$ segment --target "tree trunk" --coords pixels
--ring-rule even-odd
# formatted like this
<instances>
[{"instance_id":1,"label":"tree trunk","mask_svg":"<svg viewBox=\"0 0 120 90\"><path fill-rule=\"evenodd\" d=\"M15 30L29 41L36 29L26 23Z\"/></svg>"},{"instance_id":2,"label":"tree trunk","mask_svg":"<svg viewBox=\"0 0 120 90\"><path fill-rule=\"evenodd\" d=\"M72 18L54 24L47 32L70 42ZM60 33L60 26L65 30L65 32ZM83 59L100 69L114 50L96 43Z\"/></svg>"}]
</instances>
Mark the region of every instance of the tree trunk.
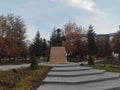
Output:
<instances>
[{"instance_id":1,"label":"tree trunk","mask_svg":"<svg viewBox=\"0 0 120 90\"><path fill-rule=\"evenodd\" d=\"M0 63L1 61L1 55L0 57Z\"/></svg>"},{"instance_id":2,"label":"tree trunk","mask_svg":"<svg viewBox=\"0 0 120 90\"><path fill-rule=\"evenodd\" d=\"M120 52L119 54L119 61L120 59Z\"/></svg>"}]
</instances>

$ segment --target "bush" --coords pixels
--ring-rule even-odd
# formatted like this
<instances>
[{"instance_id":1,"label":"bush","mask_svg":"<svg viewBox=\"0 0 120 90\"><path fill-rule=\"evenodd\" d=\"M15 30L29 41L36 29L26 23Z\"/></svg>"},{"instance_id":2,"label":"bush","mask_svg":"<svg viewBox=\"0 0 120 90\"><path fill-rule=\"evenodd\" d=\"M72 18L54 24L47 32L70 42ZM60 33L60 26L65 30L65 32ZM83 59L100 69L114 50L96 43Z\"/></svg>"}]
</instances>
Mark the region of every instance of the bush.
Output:
<instances>
[{"instance_id":1,"label":"bush","mask_svg":"<svg viewBox=\"0 0 120 90\"><path fill-rule=\"evenodd\" d=\"M80 66L84 66L83 62L82 64L81 62Z\"/></svg>"},{"instance_id":2,"label":"bush","mask_svg":"<svg viewBox=\"0 0 120 90\"><path fill-rule=\"evenodd\" d=\"M93 56L89 56L88 63L88 65L95 65L94 60L95 58Z\"/></svg>"},{"instance_id":3,"label":"bush","mask_svg":"<svg viewBox=\"0 0 120 90\"><path fill-rule=\"evenodd\" d=\"M38 69L38 63L36 58L35 57L31 57L31 70L35 70Z\"/></svg>"}]
</instances>

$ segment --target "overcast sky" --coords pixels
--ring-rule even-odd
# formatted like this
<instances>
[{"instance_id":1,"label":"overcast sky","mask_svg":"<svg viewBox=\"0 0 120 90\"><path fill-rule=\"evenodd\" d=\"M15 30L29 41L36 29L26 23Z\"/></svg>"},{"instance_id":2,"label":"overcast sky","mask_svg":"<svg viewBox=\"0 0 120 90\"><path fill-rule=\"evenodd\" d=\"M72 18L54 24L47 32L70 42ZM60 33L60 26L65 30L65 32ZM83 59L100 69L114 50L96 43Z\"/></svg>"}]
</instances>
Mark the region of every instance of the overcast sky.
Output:
<instances>
[{"instance_id":1,"label":"overcast sky","mask_svg":"<svg viewBox=\"0 0 120 90\"><path fill-rule=\"evenodd\" d=\"M49 38L54 27L58 28L62 28L68 21L76 22L77 24L82 25L87 31L89 24L92 24L94 27L94 31L99 34L104 34L113 33L117 31L120 23L120 0L0 0L0 14L4 14L5 15L9 13L12 13L17 16L21 16L25 23L26 23L27 31L27 39L32 40L32 39L35 35L37 30L39 30L43 38L49 39Z\"/></svg>"}]
</instances>

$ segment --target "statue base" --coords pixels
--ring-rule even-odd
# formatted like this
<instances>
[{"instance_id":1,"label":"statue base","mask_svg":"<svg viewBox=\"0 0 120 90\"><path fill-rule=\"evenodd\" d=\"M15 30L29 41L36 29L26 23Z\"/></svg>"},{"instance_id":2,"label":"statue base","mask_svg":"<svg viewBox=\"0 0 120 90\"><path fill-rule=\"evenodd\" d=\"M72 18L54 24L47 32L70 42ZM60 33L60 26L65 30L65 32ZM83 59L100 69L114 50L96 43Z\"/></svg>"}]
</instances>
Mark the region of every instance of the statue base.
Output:
<instances>
[{"instance_id":1,"label":"statue base","mask_svg":"<svg viewBox=\"0 0 120 90\"><path fill-rule=\"evenodd\" d=\"M51 47L50 58L49 63L52 64L67 64L68 62L67 61L66 54L65 47Z\"/></svg>"}]
</instances>

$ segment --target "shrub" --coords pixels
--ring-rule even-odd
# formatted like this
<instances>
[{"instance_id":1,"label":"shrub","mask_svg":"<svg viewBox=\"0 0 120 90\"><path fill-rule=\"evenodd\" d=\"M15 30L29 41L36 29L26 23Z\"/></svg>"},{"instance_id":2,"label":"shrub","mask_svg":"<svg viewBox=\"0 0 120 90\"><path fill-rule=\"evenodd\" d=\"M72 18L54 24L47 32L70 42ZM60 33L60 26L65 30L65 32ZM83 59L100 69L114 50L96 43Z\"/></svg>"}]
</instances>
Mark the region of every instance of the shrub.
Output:
<instances>
[{"instance_id":1,"label":"shrub","mask_svg":"<svg viewBox=\"0 0 120 90\"><path fill-rule=\"evenodd\" d=\"M38 69L38 63L35 57L33 57L35 56L31 57L31 70L35 70Z\"/></svg>"},{"instance_id":2,"label":"shrub","mask_svg":"<svg viewBox=\"0 0 120 90\"><path fill-rule=\"evenodd\" d=\"M88 63L88 65L94 65L95 64L94 61L94 57L93 56L89 56Z\"/></svg>"},{"instance_id":3,"label":"shrub","mask_svg":"<svg viewBox=\"0 0 120 90\"><path fill-rule=\"evenodd\" d=\"M81 62L80 66L84 66L83 62L82 64Z\"/></svg>"}]
</instances>

